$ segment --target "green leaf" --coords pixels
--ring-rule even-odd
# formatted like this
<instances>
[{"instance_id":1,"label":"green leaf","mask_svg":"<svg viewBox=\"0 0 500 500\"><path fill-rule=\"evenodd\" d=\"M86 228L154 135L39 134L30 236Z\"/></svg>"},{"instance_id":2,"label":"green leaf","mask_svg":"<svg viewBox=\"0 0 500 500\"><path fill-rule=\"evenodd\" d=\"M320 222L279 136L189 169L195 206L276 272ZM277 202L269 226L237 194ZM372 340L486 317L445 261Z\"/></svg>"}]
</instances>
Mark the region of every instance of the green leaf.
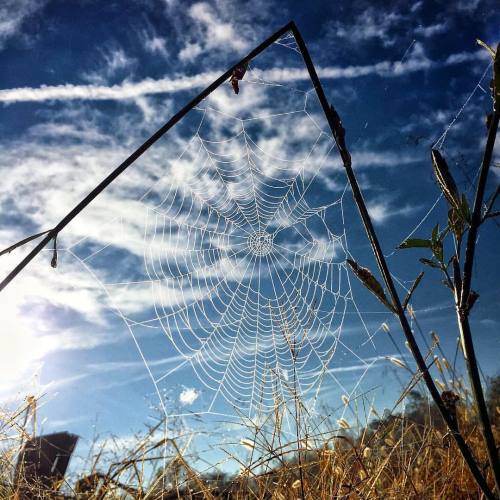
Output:
<instances>
[{"instance_id":1,"label":"green leaf","mask_svg":"<svg viewBox=\"0 0 500 500\"><path fill-rule=\"evenodd\" d=\"M438 241L433 244L431 249L438 262L443 263L444 256L443 253L443 246L442 242L438 240Z\"/></svg>"},{"instance_id":2,"label":"green leaf","mask_svg":"<svg viewBox=\"0 0 500 500\"><path fill-rule=\"evenodd\" d=\"M413 294L416 289L421 281L424 275L423 271L419 273L419 274L412 285L405 298L402 305L403 309L406 309Z\"/></svg>"},{"instance_id":3,"label":"green leaf","mask_svg":"<svg viewBox=\"0 0 500 500\"><path fill-rule=\"evenodd\" d=\"M439 241L439 224L436 224L432 231L432 234L431 238L434 245L435 244Z\"/></svg>"},{"instance_id":4,"label":"green leaf","mask_svg":"<svg viewBox=\"0 0 500 500\"><path fill-rule=\"evenodd\" d=\"M425 265L429 266L436 269L442 269L442 267L439 262L430 259L424 258L420 258L419 261Z\"/></svg>"},{"instance_id":5,"label":"green leaf","mask_svg":"<svg viewBox=\"0 0 500 500\"><path fill-rule=\"evenodd\" d=\"M463 219L459 212L455 208L450 208L448 215L448 225L455 235L458 241L460 240L464 232L465 226Z\"/></svg>"},{"instance_id":6,"label":"green leaf","mask_svg":"<svg viewBox=\"0 0 500 500\"><path fill-rule=\"evenodd\" d=\"M453 287L451 286L447 280L442 280L442 284L451 290L454 291Z\"/></svg>"},{"instance_id":7,"label":"green leaf","mask_svg":"<svg viewBox=\"0 0 500 500\"><path fill-rule=\"evenodd\" d=\"M394 312L394 307L389 301L386 296L383 288L376 278L373 275L369 269L360 266L354 261L350 259L345 259L359 280L376 296L378 300L390 310Z\"/></svg>"},{"instance_id":8,"label":"green leaf","mask_svg":"<svg viewBox=\"0 0 500 500\"><path fill-rule=\"evenodd\" d=\"M398 249L419 248L431 248L432 246L432 242L431 240L419 239L408 239L404 241L398 246Z\"/></svg>"},{"instance_id":9,"label":"green leaf","mask_svg":"<svg viewBox=\"0 0 500 500\"><path fill-rule=\"evenodd\" d=\"M465 222L470 223L470 219L471 217L470 213L470 209L468 201L464 193L462 196L460 206L460 213L463 218L464 223Z\"/></svg>"}]
</instances>

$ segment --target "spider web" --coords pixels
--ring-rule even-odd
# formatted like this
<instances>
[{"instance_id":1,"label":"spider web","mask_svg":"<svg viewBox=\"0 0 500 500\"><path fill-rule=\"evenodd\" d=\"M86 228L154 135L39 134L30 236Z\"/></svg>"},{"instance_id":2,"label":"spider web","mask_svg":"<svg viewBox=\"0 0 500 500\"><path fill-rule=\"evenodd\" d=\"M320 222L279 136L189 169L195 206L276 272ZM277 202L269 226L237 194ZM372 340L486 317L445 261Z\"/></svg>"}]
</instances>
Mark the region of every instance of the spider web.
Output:
<instances>
[{"instance_id":1,"label":"spider web","mask_svg":"<svg viewBox=\"0 0 500 500\"><path fill-rule=\"evenodd\" d=\"M284 36L251 63L236 96L227 81L187 115L186 119L134 169L152 181L148 190L138 193L136 173L125 183L113 185L106 196L125 198L119 217L99 216L100 226L94 224L85 238L70 242L64 248L100 285L102 297L130 332L152 380L163 409L167 416L214 414L253 417L271 412L278 405L292 405L297 395L310 402L311 414L325 381L350 398L375 359L364 355L361 345L372 355L371 337L354 300L346 260L349 255L344 209L347 187L335 146L311 82L306 78L287 84L285 74L265 69L271 64L306 72L292 34ZM332 364L341 365L348 358L362 367L362 374L347 385L338 378ZM179 408L172 401L172 385L184 387ZM364 333L365 337L343 335L346 323Z\"/></svg>"}]
</instances>

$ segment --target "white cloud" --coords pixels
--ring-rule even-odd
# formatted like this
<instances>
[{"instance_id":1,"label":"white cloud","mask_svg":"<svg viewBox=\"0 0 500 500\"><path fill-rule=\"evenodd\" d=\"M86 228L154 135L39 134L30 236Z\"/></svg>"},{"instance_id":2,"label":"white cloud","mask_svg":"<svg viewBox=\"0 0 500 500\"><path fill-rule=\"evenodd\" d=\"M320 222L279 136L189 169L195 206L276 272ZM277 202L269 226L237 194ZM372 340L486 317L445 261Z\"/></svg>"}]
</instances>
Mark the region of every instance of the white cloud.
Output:
<instances>
[{"instance_id":1,"label":"white cloud","mask_svg":"<svg viewBox=\"0 0 500 500\"><path fill-rule=\"evenodd\" d=\"M47 262L47 266L32 266L29 271L12 282L7 289L2 292L2 299L0 303L0 315L2 319L0 330L0 392L7 392L39 372L45 356L56 351L92 349L98 346L121 341L123 335L116 332L111 334L103 327L100 316L102 308L99 304L99 296L91 291L88 287L82 286L83 275L69 272L64 280L57 279L64 276L52 269ZM65 328L58 324L55 312L58 307L63 311L73 310L76 318L80 313L94 322L92 328ZM2 256L0 271L2 276L11 269L19 256Z\"/></svg>"},{"instance_id":2,"label":"white cloud","mask_svg":"<svg viewBox=\"0 0 500 500\"><path fill-rule=\"evenodd\" d=\"M426 38L429 38L448 31L450 26L448 19L442 22L437 22L431 25L417 24L423 18L418 13L424 3L420 1L415 3L409 8L402 8L398 11L390 11L376 7L369 7L362 10L352 23L346 23L344 19L332 23L330 27L330 34L337 38L343 39L350 43L355 42L355 46L363 42L372 42L379 40L384 47L394 47L408 40L409 33Z\"/></svg>"},{"instance_id":3,"label":"white cloud","mask_svg":"<svg viewBox=\"0 0 500 500\"><path fill-rule=\"evenodd\" d=\"M453 8L459 10L471 13L475 11L479 5L481 1L482 0L459 0L453 4Z\"/></svg>"},{"instance_id":4,"label":"white cloud","mask_svg":"<svg viewBox=\"0 0 500 500\"><path fill-rule=\"evenodd\" d=\"M347 24L344 20L333 23L331 27L331 32L335 37L349 40L350 43L378 39L386 46L393 45L396 41L396 35L391 31L405 20L405 16L400 13L394 12L389 12L376 8L365 8L352 24Z\"/></svg>"},{"instance_id":5,"label":"white cloud","mask_svg":"<svg viewBox=\"0 0 500 500\"><path fill-rule=\"evenodd\" d=\"M443 22L425 26L426 25L421 25L417 27L414 31L416 35L420 35L426 38L429 38L438 34L446 32L449 28L449 24L447 20Z\"/></svg>"},{"instance_id":6,"label":"white cloud","mask_svg":"<svg viewBox=\"0 0 500 500\"><path fill-rule=\"evenodd\" d=\"M200 394L201 393L194 388L186 388L180 393L179 397L179 401L182 405L187 406L191 405L199 398Z\"/></svg>"},{"instance_id":7,"label":"white cloud","mask_svg":"<svg viewBox=\"0 0 500 500\"><path fill-rule=\"evenodd\" d=\"M136 64L135 58L129 57L126 53L123 48L115 46L111 46L101 51L101 58L102 60L98 66L98 69L90 72L84 73L83 78L95 85L105 84L112 78L121 72L126 69L129 70Z\"/></svg>"},{"instance_id":8,"label":"white cloud","mask_svg":"<svg viewBox=\"0 0 500 500\"><path fill-rule=\"evenodd\" d=\"M476 60L489 60L489 56L487 52L483 50L479 50L474 52L462 52L448 55L444 62L444 65L452 65L459 64Z\"/></svg>"},{"instance_id":9,"label":"white cloud","mask_svg":"<svg viewBox=\"0 0 500 500\"><path fill-rule=\"evenodd\" d=\"M242 51L248 47L248 42L243 39L241 33L236 31L232 24L223 20L212 6L205 2L199 2L192 5L188 10L188 15L195 24L195 28L191 34L194 39L202 39L203 43L195 43L188 41L179 53L179 59L183 61L193 61L202 54L214 49L218 49Z\"/></svg>"},{"instance_id":10,"label":"white cloud","mask_svg":"<svg viewBox=\"0 0 500 500\"><path fill-rule=\"evenodd\" d=\"M188 42L179 52L179 59L183 61L191 61L195 59L203 52L202 46L198 43L194 43Z\"/></svg>"},{"instance_id":11,"label":"white cloud","mask_svg":"<svg viewBox=\"0 0 500 500\"><path fill-rule=\"evenodd\" d=\"M377 224L382 224L388 219L397 216L410 216L422 208L406 204L400 207L395 207L387 200L381 199L383 200L373 201L368 203L367 208L371 218Z\"/></svg>"},{"instance_id":12,"label":"white cloud","mask_svg":"<svg viewBox=\"0 0 500 500\"><path fill-rule=\"evenodd\" d=\"M352 158L354 168L357 169L368 167L390 167L411 164L421 160L419 158L409 155L405 155L394 153L390 151L375 151L366 150L353 153Z\"/></svg>"},{"instance_id":13,"label":"white cloud","mask_svg":"<svg viewBox=\"0 0 500 500\"><path fill-rule=\"evenodd\" d=\"M105 68L108 74L112 75L118 70L129 67L133 63L133 59L128 57L125 52L122 48L118 48L109 51L109 52L104 54L105 65L106 64Z\"/></svg>"},{"instance_id":14,"label":"white cloud","mask_svg":"<svg viewBox=\"0 0 500 500\"><path fill-rule=\"evenodd\" d=\"M368 357L364 358L362 363L360 363L342 366L328 368L324 373L339 373L357 371L365 371L375 366L379 366L386 363L388 357L399 359L402 357L397 353L386 355L380 355ZM404 355L402 359L409 359L409 355Z\"/></svg>"},{"instance_id":15,"label":"white cloud","mask_svg":"<svg viewBox=\"0 0 500 500\"><path fill-rule=\"evenodd\" d=\"M168 52L166 46L166 39L158 36L154 36L146 40L145 41L145 48L150 52L154 54L159 54L164 57L168 57Z\"/></svg>"},{"instance_id":16,"label":"white cloud","mask_svg":"<svg viewBox=\"0 0 500 500\"><path fill-rule=\"evenodd\" d=\"M104 372L121 371L142 370L144 369L144 363L142 360L134 361L110 361L108 360L101 363L90 363L86 365L86 369L95 372ZM172 356L148 362L149 368L154 367L167 365L181 362L186 359L184 356L178 355L176 356Z\"/></svg>"},{"instance_id":17,"label":"white cloud","mask_svg":"<svg viewBox=\"0 0 500 500\"><path fill-rule=\"evenodd\" d=\"M139 32L139 38L146 52L155 55L159 55L164 58L168 58L167 39L163 37L158 35L154 27L149 22L146 27Z\"/></svg>"},{"instance_id":18,"label":"white cloud","mask_svg":"<svg viewBox=\"0 0 500 500\"><path fill-rule=\"evenodd\" d=\"M0 3L0 49L2 49L6 40L18 33L26 19L39 10L45 5L46 0L2 0Z\"/></svg>"},{"instance_id":19,"label":"white cloud","mask_svg":"<svg viewBox=\"0 0 500 500\"><path fill-rule=\"evenodd\" d=\"M423 5L423 1L421 0L420 0L416 2L411 6L411 12L414 13L421 9Z\"/></svg>"}]
</instances>

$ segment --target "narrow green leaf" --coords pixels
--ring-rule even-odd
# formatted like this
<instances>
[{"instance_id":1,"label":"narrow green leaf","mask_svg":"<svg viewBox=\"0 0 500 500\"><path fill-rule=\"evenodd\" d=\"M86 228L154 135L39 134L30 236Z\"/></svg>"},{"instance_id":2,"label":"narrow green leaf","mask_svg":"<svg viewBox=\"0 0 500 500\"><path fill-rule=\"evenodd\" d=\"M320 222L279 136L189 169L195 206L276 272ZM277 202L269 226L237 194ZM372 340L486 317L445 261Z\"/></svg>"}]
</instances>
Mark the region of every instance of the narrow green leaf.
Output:
<instances>
[{"instance_id":1,"label":"narrow green leaf","mask_svg":"<svg viewBox=\"0 0 500 500\"><path fill-rule=\"evenodd\" d=\"M421 239L408 239L404 241L398 246L398 249L419 248L431 248L432 244L431 240Z\"/></svg>"},{"instance_id":2,"label":"narrow green leaf","mask_svg":"<svg viewBox=\"0 0 500 500\"><path fill-rule=\"evenodd\" d=\"M438 240L437 242L432 245L432 251L438 262L443 263L444 258L443 251L443 246L442 242Z\"/></svg>"},{"instance_id":3,"label":"narrow green leaf","mask_svg":"<svg viewBox=\"0 0 500 500\"><path fill-rule=\"evenodd\" d=\"M402 305L403 309L406 309L413 294L416 289L421 281L424 275L424 271L420 272L407 294L404 300Z\"/></svg>"},{"instance_id":4,"label":"narrow green leaf","mask_svg":"<svg viewBox=\"0 0 500 500\"><path fill-rule=\"evenodd\" d=\"M432 242L435 244L438 240L439 242L439 224L436 224L432 231L432 237L431 235Z\"/></svg>"},{"instance_id":5,"label":"narrow green leaf","mask_svg":"<svg viewBox=\"0 0 500 500\"><path fill-rule=\"evenodd\" d=\"M442 280L442 284L448 288L453 291L453 287L451 286L450 285L447 280Z\"/></svg>"},{"instance_id":6,"label":"narrow green leaf","mask_svg":"<svg viewBox=\"0 0 500 500\"><path fill-rule=\"evenodd\" d=\"M437 262L433 260L425 258L420 258L419 261L423 264L431 267L437 269L442 269L442 266Z\"/></svg>"},{"instance_id":7,"label":"narrow green leaf","mask_svg":"<svg viewBox=\"0 0 500 500\"><path fill-rule=\"evenodd\" d=\"M464 222L465 222L469 223L471 215L470 214L470 209L469 204L467 198L465 194L462 194L461 202L460 207L460 214L462 215Z\"/></svg>"},{"instance_id":8,"label":"narrow green leaf","mask_svg":"<svg viewBox=\"0 0 500 500\"><path fill-rule=\"evenodd\" d=\"M454 208L450 208L448 215L448 225L450 229L455 235L458 241L460 240L464 232L465 228L465 224L463 218L459 212Z\"/></svg>"}]
</instances>

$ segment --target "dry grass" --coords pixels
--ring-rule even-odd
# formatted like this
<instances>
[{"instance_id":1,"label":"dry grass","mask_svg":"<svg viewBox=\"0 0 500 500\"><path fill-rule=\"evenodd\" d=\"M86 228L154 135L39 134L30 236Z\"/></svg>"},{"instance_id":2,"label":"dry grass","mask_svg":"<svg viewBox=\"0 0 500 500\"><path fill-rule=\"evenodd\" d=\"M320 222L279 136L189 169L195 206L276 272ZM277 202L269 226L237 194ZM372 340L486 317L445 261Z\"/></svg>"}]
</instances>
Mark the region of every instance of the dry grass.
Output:
<instances>
[{"instance_id":1,"label":"dry grass","mask_svg":"<svg viewBox=\"0 0 500 500\"><path fill-rule=\"evenodd\" d=\"M254 424L242 421L242 436L239 445L249 451L246 463L239 457L228 455L228 459L239 461L241 473L231 478L214 470L201 474L190 466L187 453L175 443L185 441L184 435L177 440L157 438L162 422L146 431L128 451L109 455L112 441L93 450L86 469L76 481L55 485L52 491L42 490L36 485L12 485L13 469L19 444L26 439L30 422L25 416L33 411L33 401L29 400L22 408L8 416L2 415L0 438L4 444L0 457L0 498L26 498L26 488L33 492L33 498L64 498L101 499L107 498L266 499L290 500L305 497L312 500L339 498L346 499L459 499L482 498L453 440L446 432L435 409L419 394L412 391L406 415L395 413L381 417L372 409L366 409L362 403L343 400L343 404L354 405L366 423L371 413L370 424L351 430L347 421L324 420L321 430L301 427L299 446L296 440L284 442L280 428L286 409L277 407L272 419L272 431L256 428ZM475 413L463 384L457 381L453 388L461 397L456 410L460 428L492 484L487 458ZM495 437L500 440L498 409L493 416ZM303 421L308 421L306 408L299 404ZM115 450L123 450L123 446L116 446Z\"/></svg>"}]
</instances>

